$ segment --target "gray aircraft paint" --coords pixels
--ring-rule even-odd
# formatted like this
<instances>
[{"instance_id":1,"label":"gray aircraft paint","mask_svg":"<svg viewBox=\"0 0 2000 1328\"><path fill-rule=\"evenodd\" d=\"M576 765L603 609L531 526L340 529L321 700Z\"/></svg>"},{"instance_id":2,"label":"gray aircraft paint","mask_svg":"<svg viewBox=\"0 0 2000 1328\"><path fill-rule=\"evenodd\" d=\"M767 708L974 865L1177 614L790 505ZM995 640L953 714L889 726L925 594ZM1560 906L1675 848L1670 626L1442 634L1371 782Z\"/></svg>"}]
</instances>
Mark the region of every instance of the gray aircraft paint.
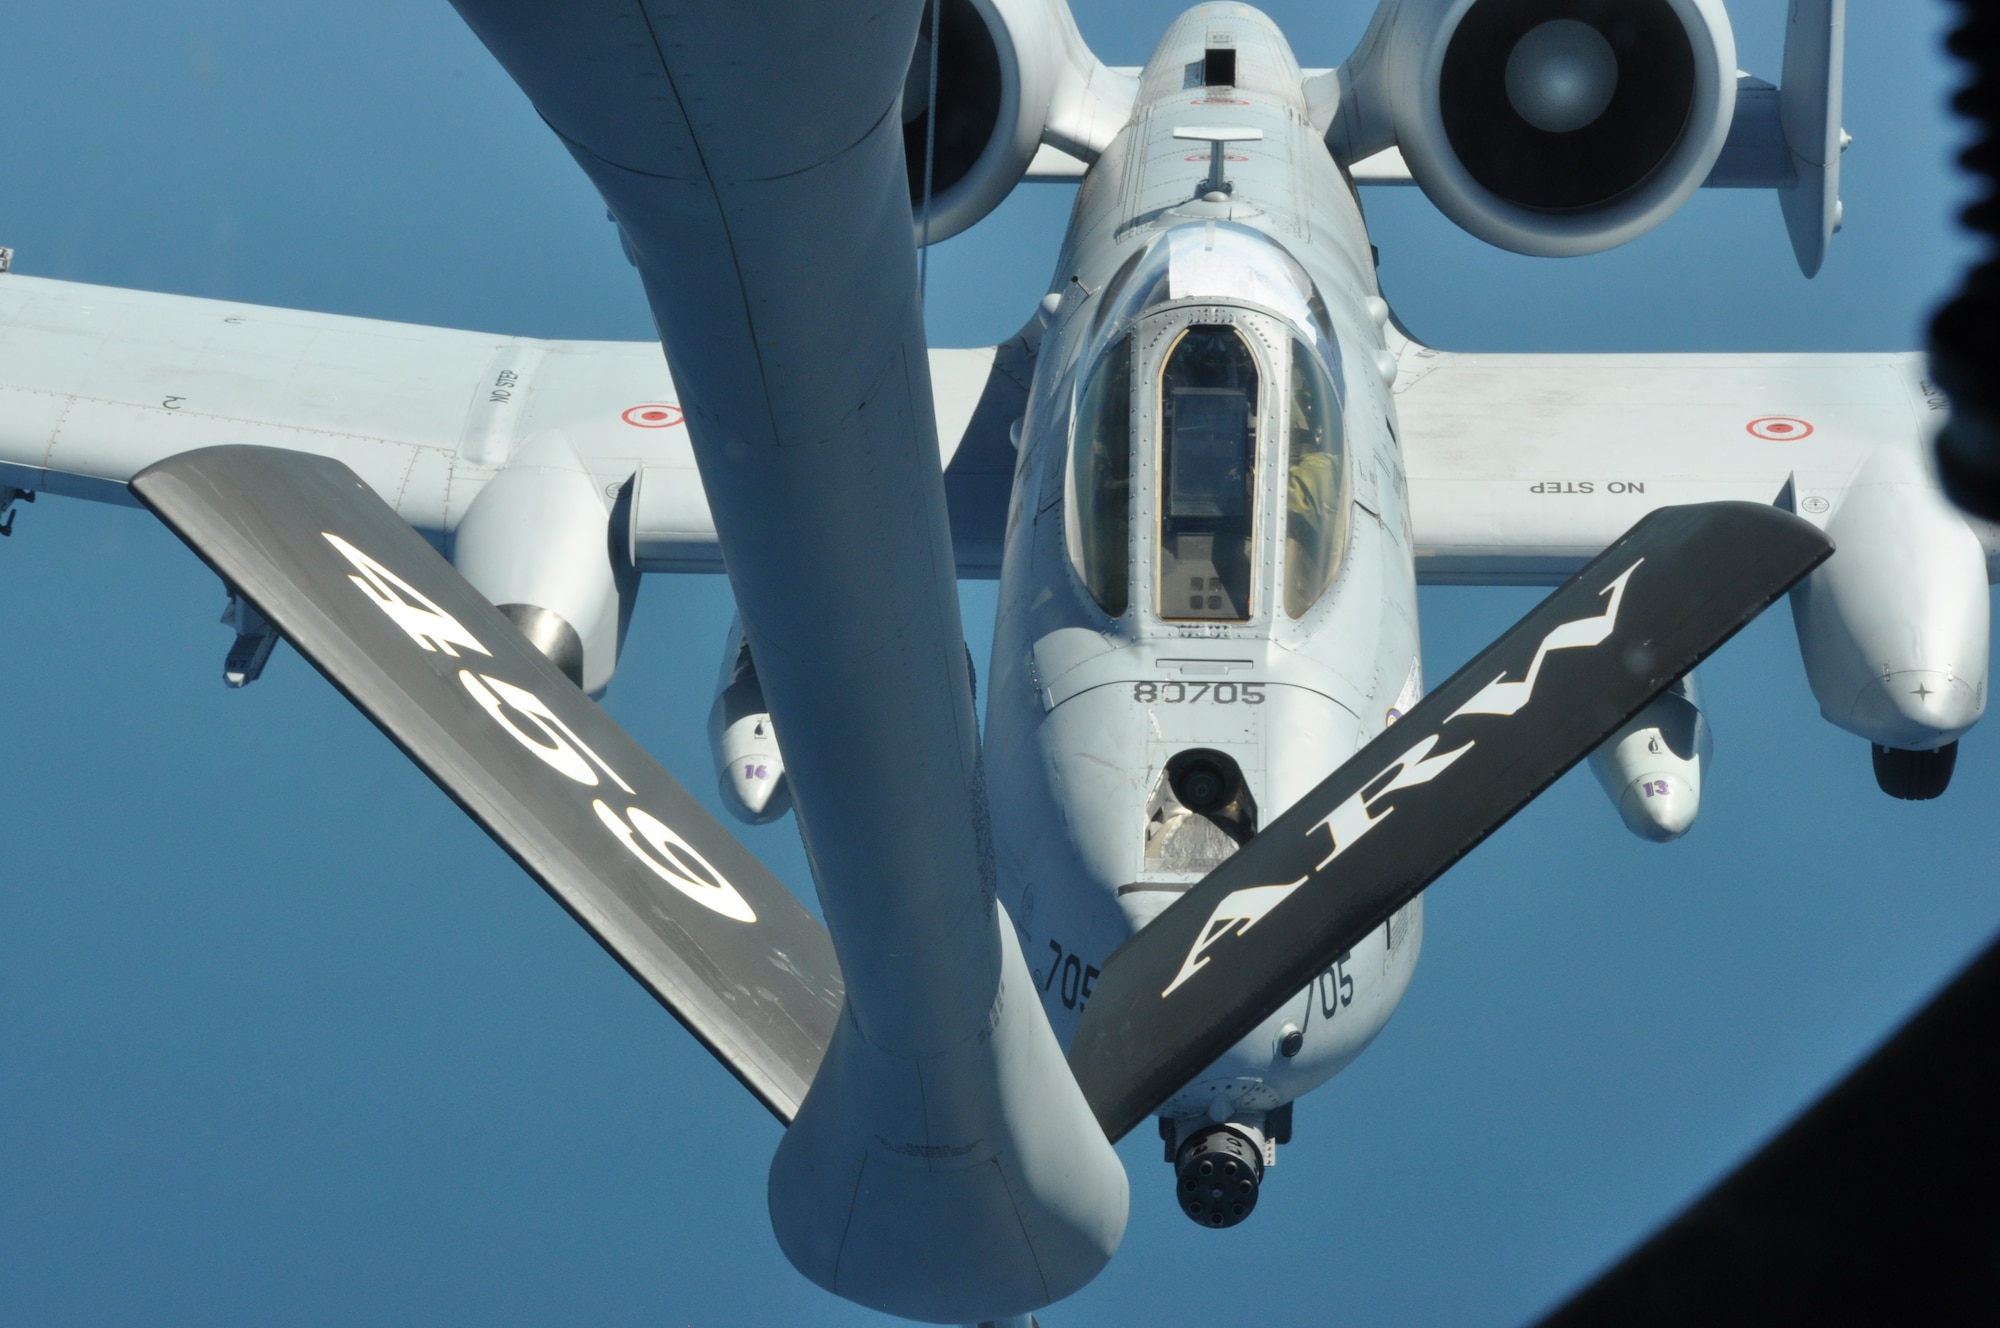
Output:
<instances>
[{"instance_id":1,"label":"gray aircraft paint","mask_svg":"<svg viewBox=\"0 0 2000 1328\"><path fill-rule=\"evenodd\" d=\"M1390 710L1421 693L1410 523L1387 386L1375 365L1387 348L1372 310L1380 303L1358 203L1324 149L1307 113L1300 67L1270 21L1237 5L1191 10L1171 27L1146 67L1132 119L1087 175L1051 290L1062 299L1043 337L1024 438L990 677L989 754L1002 895L1022 932L1050 1017L1065 1040L1073 1033L1093 977L1113 950L1207 872L1147 861L1146 818L1170 757L1191 747L1225 751L1240 767L1266 824L1383 728ZM1151 438L1140 425L1132 608L1117 622L1106 619L1071 572L1065 529L1072 404L1078 376L1128 327L1105 313L1144 279L1106 290L1123 263L1137 254L1146 275L1171 275L1173 236L1205 242L1212 222L1245 246L1266 235L1302 266L1330 315L1345 401L1350 540L1334 583L1300 622L1277 607L1285 467L1279 425L1288 338L1317 339L1302 290L1269 292L1295 310L1244 304L1214 288L1162 305L1199 321L1246 318L1266 353L1258 484L1260 523L1251 621L1227 626L1170 622L1151 609ZM1329 976L1329 1003L1308 988L1169 1103L1167 1115L1231 1117L1250 1126L1348 1064L1384 1025L1410 979L1422 936L1419 904L1401 926L1372 935ZM1173 137L1190 122L1262 132L1226 152L1231 199L1213 204L1193 197L1208 169L1206 146ZM1188 82L1218 35L1236 49L1236 86L1212 90ZM1288 1021L1306 1032L1304 1049L1289 1059L1278 1054L1279 1029ZM1143 385L1157 377L1158 337L1134 377ZM1196 700L1141 702L1142 689Z\"/></svg>"},{"instance_id":2,"label":"gray aircraft paint","mask_svg":"<svg viewBox=\"0 0 2000 1328\"><path fill-rule=\"evenodd\" d=\"M240 444L276 447L339 459L437 545L446 543L489 480L518 463L543 464L525 450L544 435L557 434L598 488L607 515L628 483L633 488L631 520L620 543L641 571L721 572L722 560L675 382L655 342L554 341L502 336L4 274L0 293L0 485L96 501L136 505L126 486L148 464L197 446ZM1014 455L1006 437L1026 384L1019 345L930 352L933 380L942 386L936 427L961 576L994 577Z\"/></svg>"},{"instance_id":3,"label":"gray aircraft paint","mask_svg":"<svg viewBox=\"0 0 2000 1328\"><path fill-rule=\"evenodd\" d=\"M1230 165L1238 201L1180 209L1268 231L1302 262L1328 301L1344 356L1351 461L1375 460L1349 486L1373 503L1321 612L1354 613L1364 640L1286 627L1144 654L1079 620L1037 633L1042 595L1078 597L1055 525L1061 478L1053 467L1092 299L1140 230L1125 223L1189 197L1204 165L1169 153L1174 70L1155 56L1146 91L1125 71L1091 70L1087 86L1054 93L1043 143L1088 172L1055 281L1055 316L1006 347L929 353L934 418L959 571L994 575L1003 530L1028 559L1005 579L988 740L997 817L1063 843L1076 893L1027 881L1019 890L1027 961L1016 972L1038 963L1059 1007L1064 978L1034 951L1054 907L1069 908L1110 943L1142 916L1118 902L1118 855L1132 853L1131 790L1093 759L1136 708L1103 704L1119 683L1232 681L1236 657L1298 677L1282 723L1225 730L1162 727L1162 748L1204 736L1264 755L1253 775L1264 820L1421 692L1414 619L1409 580L1554 584L1654 506L1716 498L1785 499L1810 522L1845 521L1842 548L1880 550L1871 578L1836 557L1805 592L1826 607L1800 628L1815 690L1830 718L1864 732L1881 715L1854 702L1878 677L1937 672L1966 681L1970 700L1954 715L1890 715L1899 742L1940 743L1983 709L1986 653L1983 591L2000 539L1938 508L1922 460L1941 405L1916 356L1497 356L1436 351L1402 337L1376 298L1354 196L1312 136L1331 127L1338 77L1258 78L1247 106L1186 105L1184 123L1233 124L1239 110L1267 133ZM249 442L339 457L435 545L448 549L469 505L544 430L558 431L603 496L607 533L630 501L619 549L639 569L721 570L717 524L683 421L647 418L687 409L653 345L530 341L4 276L0 289L0 484L117 502L144 465L209 443ZM579 118L550 117L572 145L594 144L607 195L691 177L654 153L653 125L618 104L615 78ZM1416 926L1350 956L1331 989L1358 969L1347 1042L1312 1047L1314 1073L1337 1067L1392 1010L1415 956ZM906 274L848 304L823 279L869 277L805 255L809 280L760 288L838 309L841 338L793 342L794 365L829 349L866 354L855 329ZM1273 1101L1297 1086L1269 1080L1273 1054L1247 1040L1215 1074L1236 1097ZM695 253L668 281L706 281L697 249L643 252L662 216L635 199L628 225L650 277ZM1024 415L1020 502L1009 512L1008 423ZM708 309L655 289L668 334ZM1264 21L1240 6L1215 6L1256 45ZM727 372L701 369L710 401L743 387ZM1151 119L1110 133L1135 91ZM999 757L1008 746L1024 787L999 789ZM698 114L705 129L728 128L720 99ZM1291 1010L1301 1022L1319 1017L1309 988ZM755 68L759 81L792 77L783 61ZM1095 818L1106 837L1083 844L1077 823ZM602 6L610 30L641 11ZM563 39L586 43L598 29L580 22ZM1897 536L1911 522L1927 533L1913 545ZM1295 68L1272 37L1273 67ZM1190 15L1167 41L1192 41ZM499 23L526 12L494 4Z\"/></svg>"}]
</instances>

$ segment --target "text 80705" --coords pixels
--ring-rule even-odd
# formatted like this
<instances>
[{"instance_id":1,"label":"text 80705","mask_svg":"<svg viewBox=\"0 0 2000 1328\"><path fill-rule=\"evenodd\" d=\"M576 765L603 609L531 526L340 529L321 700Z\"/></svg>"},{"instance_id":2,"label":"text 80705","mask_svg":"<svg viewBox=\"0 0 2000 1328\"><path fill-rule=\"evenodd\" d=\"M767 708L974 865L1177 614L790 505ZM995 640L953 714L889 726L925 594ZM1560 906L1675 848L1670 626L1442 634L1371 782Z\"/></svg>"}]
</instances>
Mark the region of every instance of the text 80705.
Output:
<instances>
[{"instance_id":1,"label":"text 80705","mask_svg":"<svg viewBox=\"0 0 2000 1328\"><path fill-rule=\"evenodd\" d=\"M1178 704L1202 703L1259 705L1265 702L1264 682L1185 682L1176 680L1162 683L1138 682L1133 684L1133 699L1141 703Z\"/></svg>"}]
</instances>

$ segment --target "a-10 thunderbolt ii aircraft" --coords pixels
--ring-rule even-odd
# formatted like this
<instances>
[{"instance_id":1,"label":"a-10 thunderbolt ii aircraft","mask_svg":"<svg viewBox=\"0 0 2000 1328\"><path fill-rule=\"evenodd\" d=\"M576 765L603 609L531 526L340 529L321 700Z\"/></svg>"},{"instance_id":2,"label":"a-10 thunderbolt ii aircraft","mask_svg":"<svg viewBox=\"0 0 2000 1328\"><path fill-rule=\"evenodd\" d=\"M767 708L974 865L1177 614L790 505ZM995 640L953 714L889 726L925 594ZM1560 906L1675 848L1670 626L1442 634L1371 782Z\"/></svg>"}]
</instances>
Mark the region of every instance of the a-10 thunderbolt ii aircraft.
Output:
<instances>
[{"instance_id":1,"label":"a-10 thunderbolt ii aircraft","mask_svg":"<svg viewBox=\"0 0 2000 1328\"><path fill-rule=\"evenodd\" d=\"M1684 832L1697 807L1706 734L1691 666L1789 588L1809 678L1828 718L1868 740L1885 790L1934 797L1984 700L1991 539L1939 503L1921 461L1938 402L1911 356L1470 356L1431 351L1399 332L1378 289L1353 182L1407 178L1474 235L1523 253L1586 254L1643 234L1704 184L1773 188L1808 276L1838 223L1840 5L1795 4L1779 86L1740 76L1720 4L1389 0L1343 66L1304 70L1270 21L1246 5L1202 5L1173 22L1143 70L1107 69L1085 48L1060 0L883 5L860 14L793 2L728 14L614 2L563 11L467 0L458 8L599 186L646 285L665 347L531 342L7 277L0 484L151 507L231 590L229 681L253 681L282 632L455 798L791 1127L771 1168L771 1218L788 1258L838 1295L909 1317L957 1323L1025 1316L1083 1285L1118 1245L1128 1191L1108 1142L1156 1116L1177 1206L1208 1227L1242 1221L1290 1128L1290 1104L1356 1056L1394 1011L1421 945L1421 887L1586 753L1628 825L1651 839ZM821 928L585 698L609 684L638 573L726 567L743 617L725 648L711 722L723 792L747 821L796 810L828 922ZM915 249L973 224L1029 175L1082 178L1071 228L1036 316L1005 346L926 353L915 300ZM1417 660L1417 577L1562 587L1464 671L1427 694ZM950 584L955 573L1001 579L983 744ZM768 120L773 80L831 109L809 125ZM295 387L325 367L357 386L334 400ZM1607 444L1606 416L1649 426Z\"/></svg>"}]
</instances>

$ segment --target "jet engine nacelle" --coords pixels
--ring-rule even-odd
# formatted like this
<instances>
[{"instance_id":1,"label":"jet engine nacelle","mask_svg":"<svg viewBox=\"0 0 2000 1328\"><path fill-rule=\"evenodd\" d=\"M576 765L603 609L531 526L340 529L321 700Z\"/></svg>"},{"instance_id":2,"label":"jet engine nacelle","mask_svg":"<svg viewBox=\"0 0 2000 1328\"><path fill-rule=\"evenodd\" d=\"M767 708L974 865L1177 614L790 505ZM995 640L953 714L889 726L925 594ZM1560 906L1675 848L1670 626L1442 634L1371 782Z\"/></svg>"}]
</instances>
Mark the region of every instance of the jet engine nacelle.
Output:
<instances>
[{"instance_id":1,"label":"jet engine nacelle","mask_svg":"<svg viewBox=\"0 0 2000 1328\"><path fill-rule=\"evenodd\" d=\"M1090 161L1123 124L1133 98L1131 81L1110 74L1084 44L1064 0L942 0L937 75L937 125L932 155L928 242L935 243L964 231L992 211L1023 178L1044 141ZM902 112L910 194L921 243L926 239L923 206L931 67L931 9L927 4L903 93Z\"/></svg>"},{"instance_id":2,"label":"jet engine nacelle","mask_svg":"<svg viewBox=\"0 0 2000 1328\"><path fill-rule=\"evenodd\" d=\"M1721 0L1401 0L1386 8L1350 66L1342 114L1359 153L1398 144L1416 182L1435 205L1462 228L1496 246L1530 255L1560 257L1598 252L1631 240L1665 221L1706 179L1727 138L1736 100L1736 56L1732 31Z\"/></svg>"},{"instance_id":3,"label":"jet engine nacelle","mask_svg":"<svg viewBox=\"0 0 2000 1328\"><path fill-rule=\"evenodd\" d=\"M791 806L783 760L772 721L740 622L731 624L707 726L721 799L732 815L749 824L764 824L780 818Z\"/></svg>"},{"instance_id":4,"label":"jet engine nacelle","mask_svg":"<svg viewBox=\"0 0 2000 1328\"><path fill-rule=\"evenodd\" d=\"M592 696L600 696L612 678L638 584L637 572L614 551L610 533L612 509L569 443L556 433L545 433L529 440L480 491L455 529L450 554L457 569L577 685Z\"/></svg>"},{"instance_id":5,"label":"jet engine nacelle","mask_svg":"<svg viewBox=\"0 0 2000 1328\"><path fill-rule=\"evenodd\" d=\"M1711 755L1712 740L1694 674L1687 675L1654 701L1590 755L1589 766L1631 832L1653 842L1669 842L1685 834L1698 814L1704 769Z\"/></svg>"},{"instance_id":6,"label":"jet engine nacelle","mask_svg":"<svg viewBox=\"0 0 2000 1328\"><path fill-rule=\"evenodd\" d=\"M1791 593L1794 620L1809 683L1826 720L1893 753L1943 751L1981 718L1986 701L1990 627L1986 560L1978 538L1937 492L1915 453L1884 449L1865 463L1825 526L1837 552ZM1901 796L1933 796L1942 791L1941 778L1930 792L1897 791L1885 776L1884 788Z\"/></svg>"}]
</instances>

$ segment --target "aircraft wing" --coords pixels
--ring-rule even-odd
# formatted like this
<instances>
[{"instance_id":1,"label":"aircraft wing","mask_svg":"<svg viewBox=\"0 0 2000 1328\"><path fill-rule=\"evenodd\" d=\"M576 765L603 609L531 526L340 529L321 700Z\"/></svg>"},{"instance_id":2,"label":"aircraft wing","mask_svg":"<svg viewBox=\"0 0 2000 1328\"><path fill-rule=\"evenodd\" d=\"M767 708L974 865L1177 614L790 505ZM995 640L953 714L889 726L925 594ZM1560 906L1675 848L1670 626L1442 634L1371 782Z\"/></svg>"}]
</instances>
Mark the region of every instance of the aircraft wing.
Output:
<instances>
[{"instance_id":1,"label":"aircraft wing","mask_svg":"<svg viewBox=\"0 0 2000 1328\"><path fill-rule=\"evenodd\" d=\"M842 1005L843 983L827 932L769 872L449 565L348 466L330 458L268 447L224 446L185 452L135 475L130 488L458 803L781 1120L790 1122L818 1069Z\"/></svg>"},{"instance_id":2,"label":"aircraft wing","mask_svg":"<svg viewBox=\"0 0 2000 1328\"><path fill-rule=\"evenodd\" d=\"M1649 511L1669 505L1725 500L1779 503L1823 528L1868 458L1886 449L1924 458L1947 407L1918 354L1474 354L1439 351L1392 334L1399 370L1392 390L1407 480L1418 580L1433 584L1559 584ZM1989 578L2000 576L2000 528L1974 523L1987 555Z\"/></svg>"},{"instance_id":3,"label":"aircraft wing","mask_svg":"<svg viewBox=\"0 0 2000 1328\"><path fill-rule=\"evenodd\" d=\"M720 572L722 559L671 375L657 343L523 338L49 280L14 273L0 276L0 488L133 505L129 482L146 466L196 447L240 443L328 457L350 467L409 524L437 537L452 530L484 487L530 438L551 429L563 435L607 495L636 479L628 552L640 570ZM1018 335L1000 346L930 351L941 455L960 575L996 577L1014 461L1008 427L1023 414L1034 346Z\"/></svg>"},{"instance_id":4,"label":"aircraft wing","mask_svg":"<svg viewBox=\"0 0 2000 1328\"><path fill-rule=\"evenodd\" d=\"M955 559L960 577L998 578L1017 455L1011 431L1025 416L1038 339L1024 332L993 348L935 349L928 351Z\"/></svg>"}]
</instances>

